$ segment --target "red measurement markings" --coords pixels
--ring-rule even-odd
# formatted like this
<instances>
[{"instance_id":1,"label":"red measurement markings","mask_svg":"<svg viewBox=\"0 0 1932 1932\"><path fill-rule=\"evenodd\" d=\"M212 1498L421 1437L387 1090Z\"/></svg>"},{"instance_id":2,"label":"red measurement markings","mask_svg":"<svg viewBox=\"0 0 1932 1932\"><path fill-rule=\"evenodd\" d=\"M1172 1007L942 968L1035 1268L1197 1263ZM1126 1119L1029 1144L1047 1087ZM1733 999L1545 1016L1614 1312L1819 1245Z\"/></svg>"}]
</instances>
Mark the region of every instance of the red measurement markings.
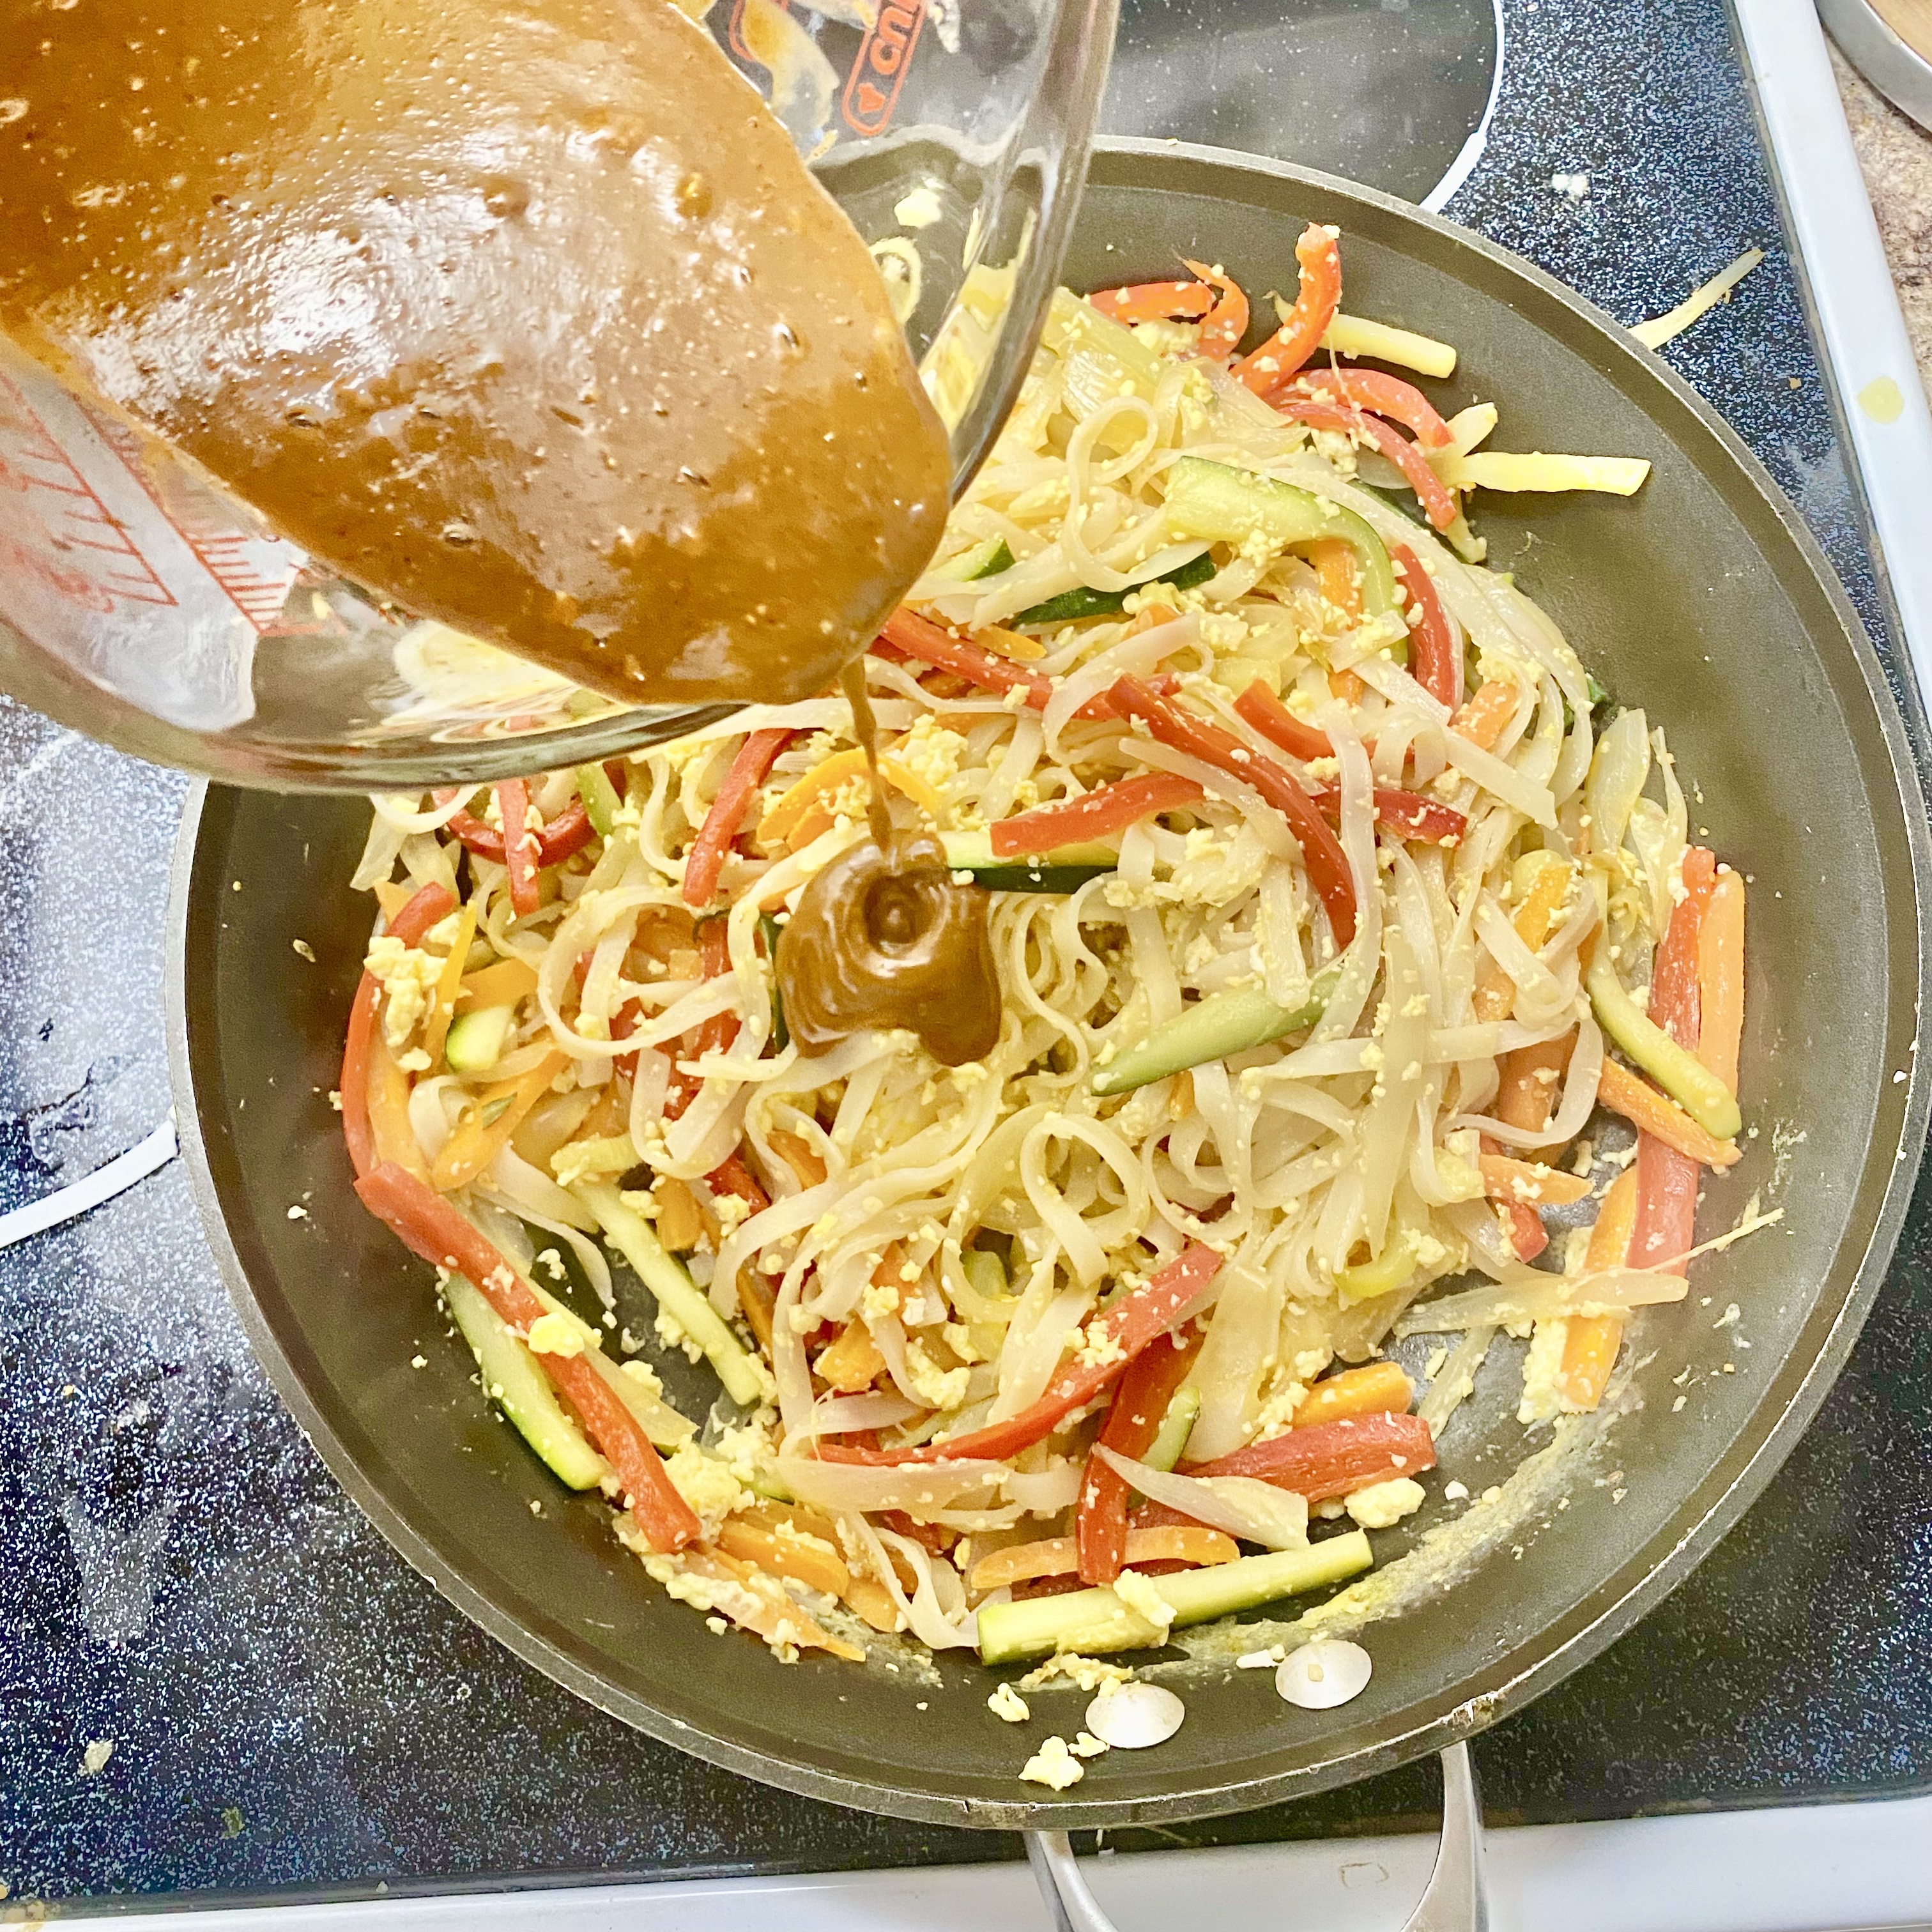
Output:
<instances>
[{"instance_id":1,"label":"red measurement markings","mask_svg":"<svg viewBox=\"0 0 1932 1932\"><path fill-rule=\"evenodd\" d=\"M164 502L145 462L138 436L125 425L88 409L88 420L168 523L259 634L277 627L296 567L293 559L278 576L264 574L250 554L250 547L264 542L223 522L218 506L197 504L184 488L171 493L175 500Z\"/></svg>"},{"instance_id":2,"label":"red measurement markings","mask_svg":"<svg viewBox=\"0 0 1932 1932\"><path fill-rule=\"evenodd\" d=\"M890 126L925 18L924 0L885 0L874 26L866 34L848 76L842 104L843 119L854 133L868 138L884 134ZM728 41L731 51L748 64L766 65L745 39L742 25L747 0L734 0L728 28ZM790 0L772 0L782 11L790 11Z\"/></svg>"},{"instance_id":3,"label":"red measurement markings","mask_svg":"<svg viewBox=\"0 0 1932 1932\"><path fill-rule=\"evenodd\" d=\"M90 588L133 602L166 607L178 601L68 457L62 452L17 386L0 373L0 487L16 490L32 508L47 539L56 552L88 551L84 574ZM54 586L83 603L98 603L62 582ZM9 546L10 560L19 563L25 554L22 545Z\"/></svg>"},{"instance_id":4,"label":"red measurement markings","mask_svg":"<svg viewBox=\"0 0 1932 1932\"><path fill-rule=\"evenodd\" d=\"M849 74L842 104L844 118L855 134L869 137L881 134L890 127L925 18L924 0L884 0L874 26L868 31Z\"/></svg>"}]
</instances>

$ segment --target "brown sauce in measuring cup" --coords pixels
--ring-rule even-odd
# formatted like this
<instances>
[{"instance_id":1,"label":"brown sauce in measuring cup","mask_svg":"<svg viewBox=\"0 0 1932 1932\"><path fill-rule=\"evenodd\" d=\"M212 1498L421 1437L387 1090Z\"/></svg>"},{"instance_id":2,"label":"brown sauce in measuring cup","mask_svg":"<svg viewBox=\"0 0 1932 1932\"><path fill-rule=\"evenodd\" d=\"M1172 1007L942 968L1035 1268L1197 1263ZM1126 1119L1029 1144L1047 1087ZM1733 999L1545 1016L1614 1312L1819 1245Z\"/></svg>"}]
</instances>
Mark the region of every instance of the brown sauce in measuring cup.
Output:
<instances>
[{"instance_id":1,"label":"brown sauce in measuring cup","mask_svg":"<svg viewBox=\"0 0 1932 1932\"><path fill-rule=\"evenodd\" d=\"M784 700L818 692L865 643L935 547L948 505L949 452L864 243L806 170L786 133L702 29L664 0L0 0L0 330L195 460L320 560L379 593L631 700Z\"/></svg>"},{"instance_id":2,"label":"brown sauce in measuring cup","mask_svg":"<svg viewBox=\"0 0 1932 1932\"><path fill-rule=\"evenodd\" d=\"M937 836L896 830L892 825L877 766L876 727L864 686L862 664L847 667L843 682L871 770L868 836L832 860L810 879L781 935L775 966L789 1030L807 1052L820 1052L862 1028L910 1028L940 1063L952 1066L984 1058L998 1042L1002 1001L988 923L988 893L976 885L957 885Z\"/></svg>"}]
</instances>

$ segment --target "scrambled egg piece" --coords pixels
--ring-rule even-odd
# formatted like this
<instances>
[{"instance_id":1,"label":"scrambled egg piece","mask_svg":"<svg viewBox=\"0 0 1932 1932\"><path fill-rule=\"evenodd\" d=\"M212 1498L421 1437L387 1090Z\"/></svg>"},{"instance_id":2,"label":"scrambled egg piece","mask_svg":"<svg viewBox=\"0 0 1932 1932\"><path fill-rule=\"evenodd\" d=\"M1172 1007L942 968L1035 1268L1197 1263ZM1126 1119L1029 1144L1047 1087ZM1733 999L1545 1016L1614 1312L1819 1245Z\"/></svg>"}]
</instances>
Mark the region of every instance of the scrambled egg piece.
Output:
<instances>
[{"instance_id":1,"label":"scrambled egg piece","mask_svg":"<svg viewBox=\"0 0 1932 1932\"><path fill-rule=\"evenodd\" d=\"M1018 1775L1022 1780L1034 1782L1058 1792L1078 1783L1084 1775L1084 1766L1063 1738L1053 1735L1045 1739L1038 1751L1029 1759Z\"/></svg>"},{"instance_id":2,"label":"scrambled egg piece","mask_svg":"<svg viewBox=\"0 0 1932 1932\"><path fill-rule=\"evenodd\" d=\"M1161 1594L1154 1582L1134 1570L1123 1570L1112 1586L1115 1594L1129 1609L1160 1632L1163 1640L1173 1622L1174 1610Z\"/></svg>"},{"instance_id":3,"label":"scrambled egg piece","mask_svg":"<svg viewBox=\"0 0 1932 1932\"><path fill-rule=\"evenodd\" d=\"M408 947L393 935L385 934L372 940L364 966L385 989L384 1032L386 1043L393 1049L401 1049L422 1018L442 968L442 961L421 950Z\"/></svg>"},{"instance_id":4,"label":"scrambled egg piece","mask_svg":"<svg viewBox=\"0 0 1932 1932\"><path fill-rule=\"evenodd\" d=\"M688 1443L680 1445L665 1461L666 1471L675 1489L700 1520L706 1541L714 1539L726 1518L755 1501L728 1465Z\"/></svg>"},{"instance_id":5,"label":"scrambled egg piece","mask_svg":"<svg viewBox=\"0 0 1932 1932\"><path fill-rule=\"evenodd\" d=\"M531 1324L526 1338L529 1346L536 1352L562 1358L573 1357L584 1352L585 1344L580 1328L566 1315L551 1310L544 1313Z\"/></svg>"},{"instance_id":6,"label":"scrambled egg piece","mask_svg":"<svg viewBox=\"0 0 1932 1932\"><path fill-rule=\"evenodd\" d=\"M1347 1514L1363 1528L1379 1529L1391 1527L1420 1508L1426 1498L1422 1485L1408 1478L1397 1478L1356 1490L1345 1499Z\"/></svg>"},{"instance_id":7,"label":"scrambled egg piece","mask_svg":"<svg viewBox=\"0 0 1932 1932\"><path fill-rule=\"evenodd\" d=\"M988 1707L996 1716L1009 1723L1024 1723L1030 1718L1030 1708L1010 1682L1002 1682L987 1700Z\"/></svg>"}]
</instances>

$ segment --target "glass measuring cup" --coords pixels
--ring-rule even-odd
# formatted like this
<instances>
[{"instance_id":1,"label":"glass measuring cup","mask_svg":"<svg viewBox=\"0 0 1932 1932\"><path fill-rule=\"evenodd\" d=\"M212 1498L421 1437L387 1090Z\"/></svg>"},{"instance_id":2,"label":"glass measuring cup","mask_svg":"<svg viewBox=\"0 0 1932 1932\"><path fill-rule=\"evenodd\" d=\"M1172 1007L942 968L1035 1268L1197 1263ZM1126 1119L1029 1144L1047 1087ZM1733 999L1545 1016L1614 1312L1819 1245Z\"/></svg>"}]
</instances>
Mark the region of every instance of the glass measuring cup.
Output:
<instances>
[{"instance_id":1,"label":"glass measuring cup","mask_svg":"<svg viewBox=\"0 0 1932 1932\"><path fill-rule=\"evenodd\" d=\"M690 730L726 708L626 706L438 624L383 606L262 526L250 512L104 407L76 394L0 337L0 686L66 724L136 754L238 784L361 791L488 779L582 761ZM956 494L977 467L1024 375L1074 214L1114 36L1115 0L681 0L766 99L880 260L928 388L950 431ZM0 98L0 139L32 104Z\"/></svg>"}]
</instances>

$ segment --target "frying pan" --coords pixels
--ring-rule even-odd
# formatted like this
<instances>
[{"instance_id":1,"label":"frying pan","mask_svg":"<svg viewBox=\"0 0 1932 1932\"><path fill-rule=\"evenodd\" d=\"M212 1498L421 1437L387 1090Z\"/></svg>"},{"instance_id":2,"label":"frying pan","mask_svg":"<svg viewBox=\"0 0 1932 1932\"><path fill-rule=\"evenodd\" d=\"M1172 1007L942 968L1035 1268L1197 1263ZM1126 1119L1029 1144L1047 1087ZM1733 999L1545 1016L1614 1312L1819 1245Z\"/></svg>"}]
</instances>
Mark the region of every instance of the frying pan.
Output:
<instances>
[{"instance_id":1,"label":"frying pan","mask_svg":"<svg viewBox=\"0 0 1932 1932\"><path fill-rule=\"evenodd\" d=\"M1016 1780L1021 1760L1047 1728L1071 1735L1084 1700L1044 1692L1024 1733L986 1712L995 1677L960 1652L938 1659L932 1676L814 1657L790 1667L666 1599L616 1544L602 1504L568 1498L476 1396L469 1359L435 1316L428 1274L358 1208L329 1093L371 912L347 887L368 816L356 802L208 790L188 812L176 859L172 932L171 1043L178 1108L200 1206L242 1318L278 1388L339 1479L406 1558L494 1636L564 1686L653 1735L731 1769L814 1797L937 1822L1054 1830L1170 1820L1259 1805L1364 1775L1455 1741L1521 1705L1601 1649L1683 1577L1756 1496L1798 1438L1842 1363L1885 1272L1925 1135L1928 1093L1912 1052L1926 968L1928 838L1905 734L1874 654L1819 550L1765 472L1700 399L1593 308L1477 237L1381 195L1306 171L1208 151L1118 142L1097 152L1066 279L1084 287L1168 274L1178 255L1221 262L1256 295L1292 275L1293 241L1310 218L1342 228L1350 309L1455 341L1463 354L1444 409L1484 396L1503 405L1501 446L1646 456L1656 469L1636 498L1488 499L1480 508L1496 562L1516 568L1619 699L1667 722L1699 832L1752 880L1746 1157L1706 1210L1706 1237L1754 1190L1786 1210L1778 1225L1700 1262L1687 1301L1642 1316L1625 1400L1575 1432L1566 1471L1447 1594L1425 1570L1366 1635L1377 1670L1360 1699L1325 1714L1281 1705L1263 1674L1191 1666L1180 1678L1188 1720L1158 1750L1105 1756L1061 1796ZM1514 1358L1502 1344L1441 1445L1444 1471L1480 1493L1522 1455ZM1384 1565L1454 1506L1436 1498L1423 1516L1378 1540Z\"/></svg>"}]
</instances>

